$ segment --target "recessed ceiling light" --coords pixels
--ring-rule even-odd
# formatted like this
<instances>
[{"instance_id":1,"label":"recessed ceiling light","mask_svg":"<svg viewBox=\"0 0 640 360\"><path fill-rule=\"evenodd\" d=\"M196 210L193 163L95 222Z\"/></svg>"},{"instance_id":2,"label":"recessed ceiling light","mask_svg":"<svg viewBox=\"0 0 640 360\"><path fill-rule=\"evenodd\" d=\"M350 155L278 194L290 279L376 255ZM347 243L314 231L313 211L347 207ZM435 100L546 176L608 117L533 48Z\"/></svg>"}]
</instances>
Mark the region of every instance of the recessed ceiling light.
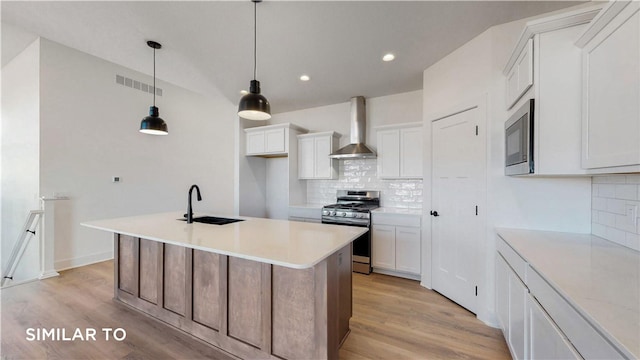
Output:
<instances>
[{"instance_id":1,"label":"recessed ceiling light","mask_svg":"<svg viewBox=\"0 0 640 360\"><path fill-rule=\"evenodd\" d=\"M387 62L391 61L395 59L395 55L391 53L387 53L389 54L385 54L382 59L383 59L383 61Z\"/></svg>"},{"instance_id":2,"label":"recessed ceiling light","mask_svg":"<svg viewBox=\"0 0 640 360\"><path fill-rule=\"evenodd\" d=\"M311 78L307 75L301 75L300 78L301 81L309 81L310 79Z\"/></svg>"},{"instance_id":3,"label":"recessed ceiling light","mask_svg":"<svg viewBox=\"0 0 640 360\"><path fill-rule=\"evenodd\" d=\"M241 90L240 93L241 95L245 95L249 93L247 90Z\"/></svg>"}]
</instances>

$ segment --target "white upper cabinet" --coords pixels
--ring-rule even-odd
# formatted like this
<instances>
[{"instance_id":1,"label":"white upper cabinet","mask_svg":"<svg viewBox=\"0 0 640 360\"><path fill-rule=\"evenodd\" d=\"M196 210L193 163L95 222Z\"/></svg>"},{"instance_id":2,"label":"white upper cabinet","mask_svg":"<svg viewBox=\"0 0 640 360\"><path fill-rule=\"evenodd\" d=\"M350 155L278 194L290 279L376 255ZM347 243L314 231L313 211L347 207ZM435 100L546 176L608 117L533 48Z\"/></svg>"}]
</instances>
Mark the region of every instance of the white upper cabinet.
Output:
<instances>
[{"instance_id":1,"label":"white upper cabinet","mask_svg":"<svg viewBox=\"0 0 640 360\"><path fill-rule=\"evenodd\" d=\"M329 158L329 155L337 149L338 145L338 139L340 135L334 132L323 132L317 133L298 135L298 179L336 179L338 175L337 166L337 160Z\"/></svg>"},{"instance_id":2,"label":"white upper cabinet","mask_svg":"<svg viewBox=\"0 0 640 360\"><path fill-rule=\"evenodd\" d=\"M306 133L307 130L292 124L287 123L285 124L280 124L256 127L244 129L246 140L246 156L259 156L268 157L287 156L289 151L290 136L294 136L300 133Z\"/></svg>"},{"instance_id":3,"label":"white upper cabinet","mask_svg":"<svg viewBox=\"0 0 640 360\"><path fill-rule=\"evenodd\" d=\"M595 5L530 21L526 25L504 69L507 105L509 116L519 109L529 99L534 99L533 129L533 154L535 175L576 175L587 174L581 164L581 74L582 52L574 43L587 27L587 23L600 11L602 5Z\"/></svg>"},{"instance_id":4,"label":"white upper cabinet","mask_svg":"<svg viewBox=\"0 0 640 360\"><path fill-rule=\"evenodd\" d=\"M636 172L640 170L640 2L613 1L608 4L576 43L582 49L582 165L592 173L605 173Z\"/></svg>"},{"instance_id":5,"label":"white upper cabinet","mask_svg":"<svg viewBox=\"0 0 640 360\"><path fill-rule=\"evenodd\" d=\"M507 75L507 108L511 108L533 84L533 40L529 39L526 46L522 51L516 61Z\"/></svg>"},{"instance_id":6,"label":"white upper cabinet","mask_svg":"<svg viewBox=\"0 0 640 360\"><path fill-rule=\"evenodd\" d=\"M421 122L395 125L376 127L377 139L377 153L378 177L385 179L410 178L423 178L423 173L422 169L423 163L423 130Z\"/></svg>"}]
</instances>

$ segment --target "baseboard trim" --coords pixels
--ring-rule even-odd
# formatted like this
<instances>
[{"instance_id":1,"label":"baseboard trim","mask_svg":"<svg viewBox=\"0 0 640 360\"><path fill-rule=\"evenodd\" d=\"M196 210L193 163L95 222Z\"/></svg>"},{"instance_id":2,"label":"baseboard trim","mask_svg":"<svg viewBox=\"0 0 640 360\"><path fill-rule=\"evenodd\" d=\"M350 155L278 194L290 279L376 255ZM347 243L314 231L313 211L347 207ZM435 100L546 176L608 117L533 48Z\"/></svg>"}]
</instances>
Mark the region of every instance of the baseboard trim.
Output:
<instances>
[{"instance_id":1,"label":"baseboard trim","mask_svg":"<svg viewBox=\"0 0 640 360\"><path fill-rule=\"evenodd\" d=\"M381 274L386 275L404 278L407 279L420 281L421 280L421 276L419 275L411 274L395 271L387 270L385 269L373 268L373 272Z\"/></svg>"},{"instance_id":2,"label":"baseboard trim","mask_svg":"<svg viewBox=\"0 0 640 360\"><path fill-rule=\"evenodd\" d=\"M11 283L5 285L0 289L4 289L16 286L21 285L28 283L29 283L40 280L36 277L37 278L33 278L24 280L17 281L15 282L11 281Z\"/></svg>"},{"instance_id":3,"label":"baseboard trim","mask_svg":"<svg viewBox=\"0 0 640 360\"><path fill-rule=\"evenodd\" d=\"M59 274L58 272L54 270L52 270L45 272L41 273L41 275L37 278L41 280L53 277L59 276Z\"/></svg>"},{"instance_id":4,"label":"baseboard trim","mask_svg":"<svg viewBox=\"0 0 640 360\"><path fill-rule=\"evenodd\" d=\"M95 263L102 262L108 260L113 259L113 254L112 250L107 252L99 253L70 259L60 260L55 262L55 268L57 272L83 266L90 265Z\"/></svg>"}]
</instances>

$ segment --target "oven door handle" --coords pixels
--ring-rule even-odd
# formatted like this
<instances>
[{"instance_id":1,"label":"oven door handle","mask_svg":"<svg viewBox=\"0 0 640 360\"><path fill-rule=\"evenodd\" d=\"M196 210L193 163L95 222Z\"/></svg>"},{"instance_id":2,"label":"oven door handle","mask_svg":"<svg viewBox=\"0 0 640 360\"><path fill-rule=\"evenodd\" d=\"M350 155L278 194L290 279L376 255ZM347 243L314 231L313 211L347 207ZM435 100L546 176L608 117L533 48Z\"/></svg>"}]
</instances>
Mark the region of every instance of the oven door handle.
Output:
<instances>
[{"instance_id":1,"label":"oven door handle","mask_svg":"<svg viewBox=\"0 0 640 360\"><path fill-rule=\"evenodd\" d=\"M346 222L339 222L328 220L324 220L323 218L322 223L324 224L343 225L347 226L364 227L368 228L369 226L369 224Z\"/></svg>"}]
</instances>

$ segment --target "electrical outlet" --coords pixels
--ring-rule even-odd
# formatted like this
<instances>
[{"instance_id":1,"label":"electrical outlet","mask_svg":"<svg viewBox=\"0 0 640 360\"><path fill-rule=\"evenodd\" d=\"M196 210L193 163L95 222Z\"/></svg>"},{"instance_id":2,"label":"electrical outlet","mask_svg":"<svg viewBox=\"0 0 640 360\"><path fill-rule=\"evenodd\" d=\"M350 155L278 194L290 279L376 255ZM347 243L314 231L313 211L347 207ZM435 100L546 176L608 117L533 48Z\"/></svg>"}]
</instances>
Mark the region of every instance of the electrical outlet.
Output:
<instances>
[{"instance_id":1,"label":"electrical outlet","mask_svg":"<svg viewBox=\"0 0 640 360\"><path fill-rule=\"evenodd\" d=\"M121 177L117 176L113 176L112 178L112 182L117 183L117 182L121 182Z\"/></svg>"}]
</instances>

